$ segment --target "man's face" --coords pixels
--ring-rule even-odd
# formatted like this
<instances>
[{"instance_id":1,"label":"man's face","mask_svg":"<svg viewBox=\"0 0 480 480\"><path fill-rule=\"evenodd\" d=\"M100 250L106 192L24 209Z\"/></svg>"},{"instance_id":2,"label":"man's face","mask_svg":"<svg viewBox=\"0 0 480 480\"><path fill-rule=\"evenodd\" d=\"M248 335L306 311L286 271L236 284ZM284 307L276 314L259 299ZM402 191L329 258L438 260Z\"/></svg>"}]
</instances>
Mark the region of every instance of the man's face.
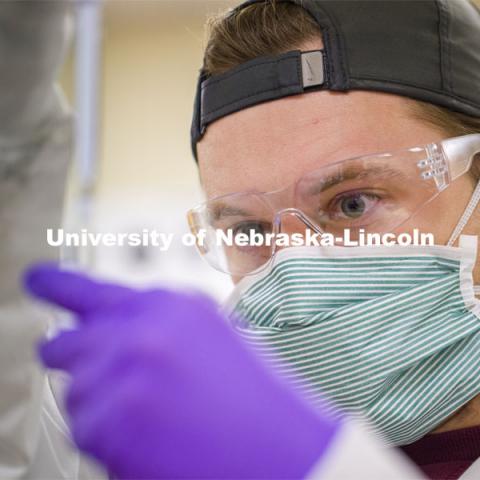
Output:
<instances>
[{"instance_id":1,"label":"man's face","mask_svg":"<svg viewBox=\"0 0 480 480\"><path fill-rule=\"evenodd\" d=\"M435 142L447 137L444 133L413 117L409 100L399 96L373 92L358 91L342 93L324 91L290 97L249 108L219 120L209 127L205 136L198 145L198 153L201 179L207 198L244 191L268 192L280 189L289 185L306 173L341 160L367 154L394 151ZM410 232L415 228L423 232L434 233L436 244L445 244L467 205L474 187L472 176L464 175L401 226L401 231ZM464 233L476 233L471 221Z\"/></svg>"}]
</instances>

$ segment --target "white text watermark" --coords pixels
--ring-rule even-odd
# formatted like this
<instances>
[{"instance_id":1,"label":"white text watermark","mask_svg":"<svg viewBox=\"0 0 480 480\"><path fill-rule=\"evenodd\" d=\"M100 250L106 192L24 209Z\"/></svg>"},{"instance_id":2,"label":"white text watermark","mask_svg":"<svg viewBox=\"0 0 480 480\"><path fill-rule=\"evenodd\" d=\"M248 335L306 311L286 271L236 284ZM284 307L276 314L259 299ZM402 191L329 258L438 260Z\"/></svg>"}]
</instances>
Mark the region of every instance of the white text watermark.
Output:
<instances>
[{"instance_id":1,"label":"white text watermark","mask_svg":"<svg viewBox=\"0 0 480 480\"><path fill-rule=\"evenodd\" d=\"M347 247L366 246L431 246L435 245L434 235L430 233L423 233L416 229L411 232L395 233L379 233L367 232L361 229L352 234L351 230L345 230L341 237L330 233L319 233L308 230L304 233L259 233L252 230L248 233L236 233L232 230L199 231L195 234L191 233L179 234L162 232L154 229L144 229L138 232L114 232L100 233L83 229L78 232L68 232L63 229L47 229L47 245L54 247L149 247L158 248L162 251L167 251L171 248L175 241L179 241L185 246L191 247L196 245L202 247L208 246L225 247L299 247L305 246L318 247L343 246Z\"/></svg>"}]
</instances>

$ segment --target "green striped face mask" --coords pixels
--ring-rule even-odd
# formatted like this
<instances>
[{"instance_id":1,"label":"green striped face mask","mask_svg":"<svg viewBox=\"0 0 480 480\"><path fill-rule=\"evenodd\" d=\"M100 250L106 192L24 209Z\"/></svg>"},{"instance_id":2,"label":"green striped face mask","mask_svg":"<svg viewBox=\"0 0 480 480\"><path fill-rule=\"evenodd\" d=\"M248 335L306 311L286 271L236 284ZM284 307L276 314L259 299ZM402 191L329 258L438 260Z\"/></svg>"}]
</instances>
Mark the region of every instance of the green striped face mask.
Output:
<instances>
[{"instance_id":1,"label":"green striped face mask","mask_svg":"<svg viewBox=\"0 0 480 480\"><path fill-rule=\"evenodd\" d=\"M240 333L280 370L314 402L325 397L344 412L367 419L387 442L394 445L408 444L420 438L440 424L480 392L480 301L475 298L472 273L476 257L477 237L461 236L459 247L444 246L424 247L308 247L288 248L278 252L268 270L241 280L228 303L228 310L242 320L234 322Z\"/></svg>"}]
</instances>

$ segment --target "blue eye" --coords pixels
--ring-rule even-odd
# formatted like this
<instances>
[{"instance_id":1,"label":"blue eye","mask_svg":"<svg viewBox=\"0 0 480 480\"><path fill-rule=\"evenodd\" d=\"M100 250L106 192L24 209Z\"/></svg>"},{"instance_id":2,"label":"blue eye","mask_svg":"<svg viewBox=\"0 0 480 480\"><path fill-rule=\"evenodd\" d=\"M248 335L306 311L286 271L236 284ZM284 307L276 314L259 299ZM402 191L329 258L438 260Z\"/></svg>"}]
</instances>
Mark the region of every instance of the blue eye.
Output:
<instances>
[{"instance_id":1,"label":"blue eye","mask_svg":"<svg viewBox=\"0 0 480 480\"><path fill-rule=\"evenodd\" d=\"M245 234L250 235L251 233L256 234L264 235L270 232L272 228L270 228L264 223L253 221L244 222L240 223L232 228L234 236L241 234Z\"/></svg>"},{"instance_id":2,"label":"blue eye","mask_svg":"<svg viewBox=\"0 0 480 480\"><path fill-rule=\"evenodd\" d=\"M365 199L360 195L356 195L342 199L340 206L342 213L346 216L352 218L357 218L364 214L364 213L367 208L367 204Z\"/></svg>"},{"instance_id":3,"label":"blue eye","mask_svg":"<svg viewBox=\"0 0 480 480\"><path fill-rule=\"evenodd\" d=\"M379 198L377 195L361 192L352 193L346 194L336 199L333 205L331 216L335 218L351 220L356 220L370 213L371 210L377 205Z\"/></svg>"}]
</instances>

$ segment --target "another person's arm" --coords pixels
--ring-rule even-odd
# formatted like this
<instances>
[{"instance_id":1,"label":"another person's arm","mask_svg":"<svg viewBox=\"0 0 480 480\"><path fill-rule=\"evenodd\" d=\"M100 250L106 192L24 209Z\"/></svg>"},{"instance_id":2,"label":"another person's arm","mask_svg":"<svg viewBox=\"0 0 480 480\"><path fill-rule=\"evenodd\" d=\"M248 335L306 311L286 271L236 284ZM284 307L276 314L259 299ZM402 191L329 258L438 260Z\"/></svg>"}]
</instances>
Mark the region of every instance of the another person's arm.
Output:
<instances>
[{"instance_id":1,"label":"another person's arm","mask_svg":"<svg viewBox=\"0 0 480 480\"><path fill-rule=\"evenodd\" d=\"M19 277L24 266L39 258L58 258L58 251L46 245L46 228L57 228L61 222L65 182L68 168L72 158L72 117L54 83L68 45L68 1L14 0L0 2L0 294L0 479L27 478L76 478L79 467L78 453L68 453L68 432L58 412L44 373L39 369L33 346L46 329L47 319L39 319L37 313L24 299L19 287Z\"/></svg>"}]
</instances>

